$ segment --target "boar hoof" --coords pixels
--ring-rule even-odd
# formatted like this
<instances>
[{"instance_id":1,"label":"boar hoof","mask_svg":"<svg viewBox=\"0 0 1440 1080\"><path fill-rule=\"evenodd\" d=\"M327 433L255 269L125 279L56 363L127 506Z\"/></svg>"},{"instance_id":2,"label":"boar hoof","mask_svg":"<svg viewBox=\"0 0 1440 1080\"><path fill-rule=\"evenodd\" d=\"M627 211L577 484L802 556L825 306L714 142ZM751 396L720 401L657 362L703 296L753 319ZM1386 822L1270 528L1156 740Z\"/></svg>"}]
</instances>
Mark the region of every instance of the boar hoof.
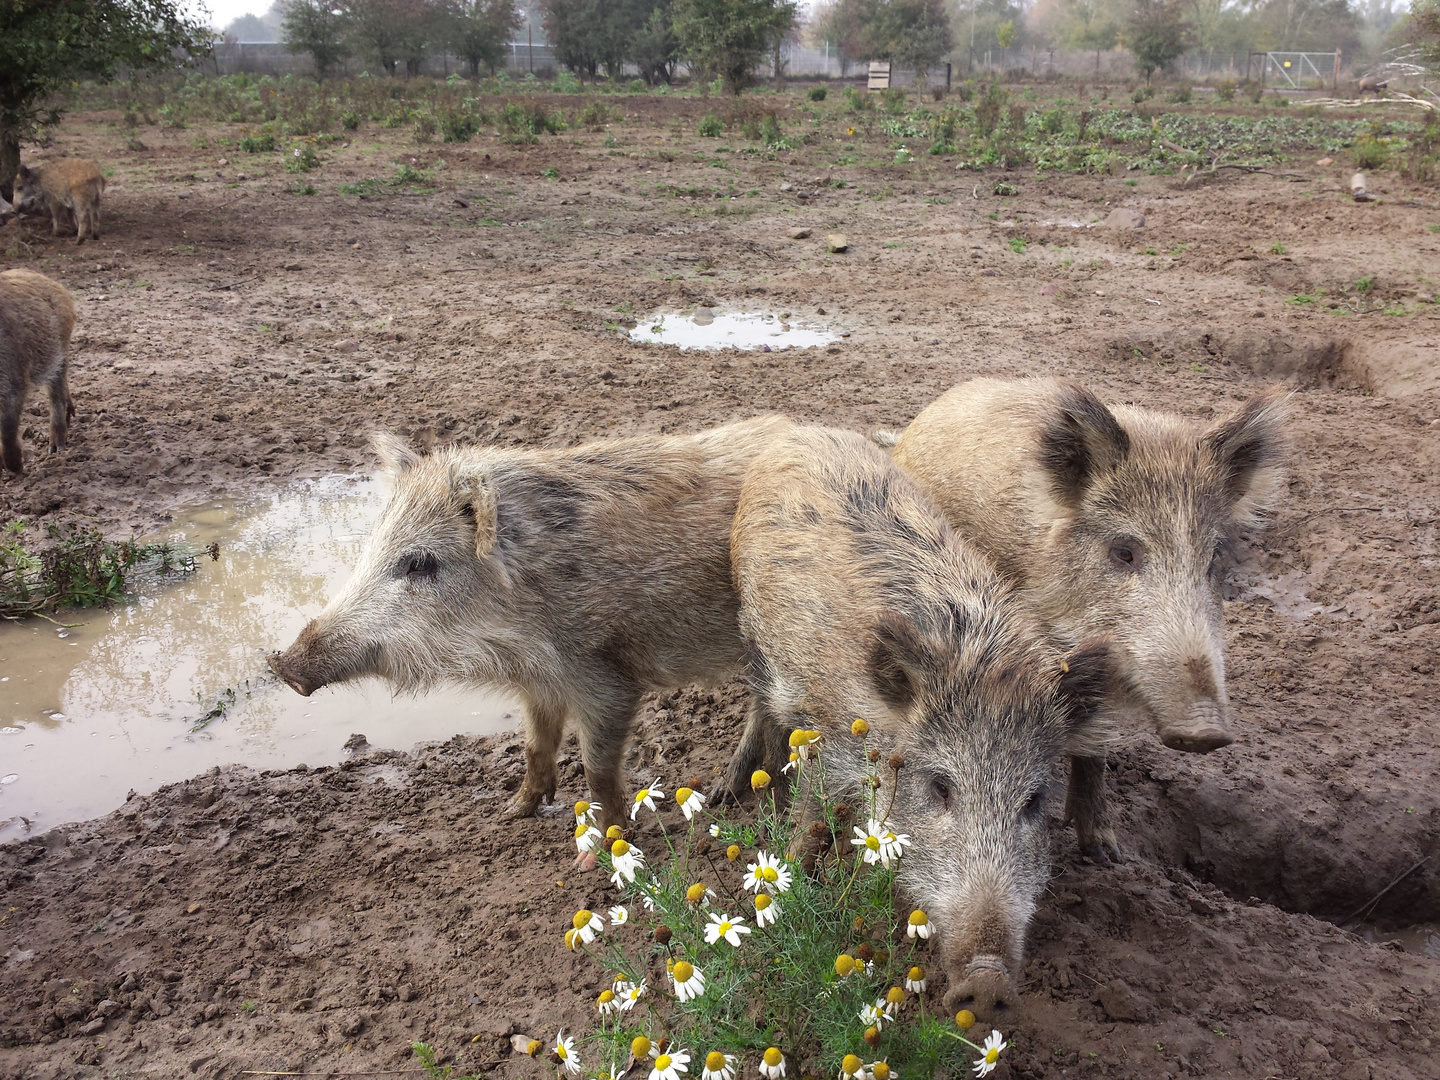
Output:
<instances>
[{"instance_id":1,"label":"boar hoof","mask_svg":"<svg viewBox=\"0 0 1440 1080\"><path fill-rule=\"evenodd\" d=\"M522 789L516 795L503 813L503 817L507 819L514 819L534 817L542 800L546 798L542 792L529 792Z\"/></svg>"},{"instance_id":2,"label":"boar hoof","mask_svg":"<svg viewBox=\"0 0 1440 1080\"><path fill-rule=\"evenodd\" d=\"M1081 837L1079 844L1082 855L1098 864L1113 863L1118 864L1124 861L1119 845L1113 830L1106 828L1086 837Z\"/></svg>"},{"instance_id":3,"label":"boar hoof","mask_svg":"<svg viewBox=\"0 0 1440 1080\"><path fill-rule=\"evenodd\" d=\"M963 1008L968 1009L981 1019L991 1019L1007 1011L1018 1002L1018 994L1004 962L999 956L983 955L972 958L959 978L952 977L952 984L945 998L946 1009L953 1012Z\"/></svg>"}]
</instances>

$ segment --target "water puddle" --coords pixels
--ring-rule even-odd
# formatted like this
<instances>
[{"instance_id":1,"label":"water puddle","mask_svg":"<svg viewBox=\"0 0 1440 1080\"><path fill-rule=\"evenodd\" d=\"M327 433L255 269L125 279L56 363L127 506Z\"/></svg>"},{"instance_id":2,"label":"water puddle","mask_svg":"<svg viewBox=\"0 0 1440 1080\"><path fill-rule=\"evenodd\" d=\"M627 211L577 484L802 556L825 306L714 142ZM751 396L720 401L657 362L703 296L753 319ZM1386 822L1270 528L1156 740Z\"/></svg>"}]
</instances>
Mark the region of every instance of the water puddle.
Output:
<instances>
[{"instance_id":1,"label":"water puddle","mask_svg":"<svg viewBox=\"0 0 1440 1080\"><path fill-rule=\"evenodd\" d=\"M1440 923L1415 924L1399 929L1384 930L1373 924L1366 923L1354 928L1355 932L1366 941L1379 944L1395 941L1405 952L1426 956L1440 961Z\"/></svg>"},{"instance_id":2,"label":"water puddle","mask_svg":"<svg viewBox=\"0 0 1440 1080\"><path fill-rule=\"evenodd\" d=\"M290 488L253 503L212 503L178 515L167 539L220 544L219 562L204 559L196 575L176 582L146 581L136 602L109 612L82 612L63 621L85 623L66 632L42 621L0 625L0 841L106 813L123 803L130 789L143 793L222 764L241 763L261 769L336 763L351 733L364 733L373 746L409 749L415 742L506 730L518 723L518 703L505 696L450 688L419 698L395 698L377 681L329 688L303 699L273 677L263 661L268 652L284 647L344 582L385 499L375 481L333 478ZM193 731L208 713L215 718Z\"/></svg>"},{"instance_id":3,"label":"water puddle","mask_svg":"<svg viewBox=\"0 0 1440 1080\"><path fill-rule=\"evenodd\" d=\"M739 350L773 351L797 347L811 347L825 345L838 340L839 335L821 326L806 324L791 318L787 311L779 315L760 313L718 313L707 307L685 312L659 313L639 322L629 333L630 340L641 343L672 345L684 350L733 348Z\"/></svg>"}]
</instances>

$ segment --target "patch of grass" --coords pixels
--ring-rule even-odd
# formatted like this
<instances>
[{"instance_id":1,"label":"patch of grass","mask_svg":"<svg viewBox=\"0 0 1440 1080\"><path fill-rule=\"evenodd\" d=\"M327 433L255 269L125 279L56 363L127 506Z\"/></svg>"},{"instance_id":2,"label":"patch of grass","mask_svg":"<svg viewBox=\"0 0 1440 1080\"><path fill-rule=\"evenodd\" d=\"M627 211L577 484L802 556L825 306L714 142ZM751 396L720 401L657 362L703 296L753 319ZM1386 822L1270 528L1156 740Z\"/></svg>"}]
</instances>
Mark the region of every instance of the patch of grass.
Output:
<instances>
[{"instance_id":1,"label":"patch of grass","mask_svg":"<svg viewBox=\"0 0 1440 1080\"><path fill-rule=\"evenodd\" d=\"M1028 243L1024 237L1016 236L1008 239L1008 245L1013 252L1018 253L1024 253L1028 247Z\"/></svg>"},{"instance_id":2,"label":"patch of grass","mask_svg":"<svg viewBox=\"0 0 1440 1080\"><path fill-rule=\"evenodd\" d=\"M14 520L0 531L0 616L15 618L60 610L109 606L124 600L128 581L137 573L188 575L195 572L202 553L218 559L218 546L202 549L189 545L107 540L98 529L72 522L67 527L51 523L45 533L46 544L37 549L25 545L25 520Z\"/></svg>"},{"instance_id":3,"label":"patch of grass","mask_svg":"<svg viewBox=\"0 0 1440 1080\"><path fill-rule=\"evenodd\" d=\"M547 166L541 173L542 178L551 181L558 181L559 177L559 169L553 166Z\"/></svg>"},{"instance_id":4,"label":"patch of grass","mask_svg":"<svg viewBox=\"0 0 1440 1080\"><path fill-rule=\"evenodd\" d=\"M1189 245L1182 243L1178 243L1170 249L1169 254L1172 256L1178 256L1184 253L1187 249Z\"/></svg>"},{"instance_id":5,"label":"patch of grass","mask_svg":"<svg viewBox=\"0 0 1440 1080\"><path fill-rule=\"evenodd\" d=\"M1279 256L1287 254L1287 249L1284 243L1277 241L1271 245L1268 251L1270 254Z\"/></svg>"},{"instance_id":6,"label":"patch of grass","mask_svg":"<svg viewBox=\"0 0 1440 1080\"><path fill-rule=\"evenodd\" d=\"M1143 250L1143 254L1147 256L1159 256L1159 250L1153 247L1145 247Z\"/></svg>"},{"instance_id":7,"label":"patch of grass","mask_svg":"<svg viewBox=\"0 0 1440 1080\"><path fill-rule=\"evenodd\" d=\"M827 87L822 85L810 88L807 92L807 100L814 102L820 102L826 100L827 94Z\"/></svg>"},{"instance_id":8,"label":"patch of grass","mask_svg":"<svg viewBox=\"0 0 1440 1080\"><path fill-rule=\"evenodd\" d=\"M1374 289L1376 284L1376 278L1374 274L1368 275L1356 280L1353 285L1354 291L1362 295L1370 294Z\"/></svg>"},{"instance_id":9,"label":"patch of grass","mask_svg":"<svg viewBox=\"0 0 1440 1080\"><path fill-rule=\"evenodd\" d=\"M276 147L275 136L268 132L256 132L242 137L238 144L242 152L251 153L272 152Z\"/></svg>"},{"instance_id":10,"label":"patch of grass","mask_svg":"<svg viewBox=\"0 0 1440 1080\"><path fill-rule=\"evenodd\" d=\"M1292 296L1286 300L1286 303L1303 306L1315 303L1322 297L1318 291L1314 293L1303 293Z\"/></svg>"},{"instance_id":11,"label":"patch of grass","mask_svg":"<svg viewBox=\"0 0 1440 1080\"><path fill-rule=\"evenodd\" d=\"M719 138L723 132L724 126L720 118L712 113L708 113L701 121L698 127L699 136L707 138Z\"/></svg>"}]
</instances>

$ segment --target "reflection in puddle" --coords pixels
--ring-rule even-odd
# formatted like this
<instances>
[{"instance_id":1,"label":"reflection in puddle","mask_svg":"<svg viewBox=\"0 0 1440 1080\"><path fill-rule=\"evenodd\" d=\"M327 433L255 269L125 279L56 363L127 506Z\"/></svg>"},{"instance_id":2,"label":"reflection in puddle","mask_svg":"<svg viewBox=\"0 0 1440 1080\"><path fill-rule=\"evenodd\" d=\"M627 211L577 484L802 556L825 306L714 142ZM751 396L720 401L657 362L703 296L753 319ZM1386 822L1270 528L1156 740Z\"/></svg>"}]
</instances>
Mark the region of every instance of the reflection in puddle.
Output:
<instances>
[{"instance_id":1,"label":"reflection in puddle","mask_svg":"<svg viewBox=\"0 0 1440 1080\"><path fill-rule=\"evenodd\" d=\"M755 313L719 314L708 308L699 308L690 313L660 313L641 321L629 333L630 339L640 343L673 345L683 350L702 349L774 350L825 345L838 339L838 335L825 328L792 321L785 312L780 315Z\"/></svg>"},{"instance_id":2,"label":"reflection in puddle","mask_svg":"<svg viewBox=\"0 0 1440 1080\"><path fill-rule=\"evenodd\" d=\"M285 490L256 504L213 504L180 514L168 538L220 544L219 562L204 561L195 576L168 584L146 579L136 602L109 612L82 612L66 621L85 623L65 633L38 619L0 629L0 840L103 814L122 804L129 789L146 792L221 764L241 763L264 769L337 762L349 734L363 732L374 746L407 749L416 742L449 737L457 732L490 733L514 726L518 703L496 694L449 688L420 698L393 698L378 681L325 689L306 699L277 681L264 664L266 654L285 645L342 585L385 498L373 481L334 478ZM218 709L221 713L200 731L193 731L201 717Z\"/></svg>"},{"instance_id":3,"label":"reflection in puddle","mask_svg":"<svg viewBox=\"0 0 1440 1080\"><path fill-rule=\"evenodd\" d=\"M1383 930L1373 924L1366 923L1354 928L1355 932L1365 940L1374 943L1396 942L1408 953L1417 954L1440 960L1440 923L1413 924L1403 929Z\"/></svg>"}]
</instances>

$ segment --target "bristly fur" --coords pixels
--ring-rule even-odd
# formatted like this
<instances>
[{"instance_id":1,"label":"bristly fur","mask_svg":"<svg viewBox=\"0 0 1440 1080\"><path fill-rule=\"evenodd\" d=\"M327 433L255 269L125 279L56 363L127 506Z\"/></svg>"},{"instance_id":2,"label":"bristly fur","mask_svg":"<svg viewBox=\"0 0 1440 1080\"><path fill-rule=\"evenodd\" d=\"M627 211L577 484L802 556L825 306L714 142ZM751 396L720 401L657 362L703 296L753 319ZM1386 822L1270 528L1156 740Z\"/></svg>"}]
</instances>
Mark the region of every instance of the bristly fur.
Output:
<instances>
[{"instance_id":1,"label":"bristly fur","mask_svg":"<svg viewBox=\"0 0 1440 1080\"><path fill-rule=\"evenodd\" d=\"M816 727L824 733L822 759L827 791L859 806L866 785L865 746L849 733L852 720L865 717L871 728L868 746L905 759L900 772L881 769L880 807L889 803L892 828L912 836L915 850L901 862L902 881L938 927L954 993L992 1002L1013 993L1035 895L1048 877L1045 820L1039 808L1052 761L1078 743L1088 746L1104 736L1093 716L1113 674L1104 641L1090 641L1063 658L993 568L946 523L934 502L871 442L856 433L798 426L759 457L743 482L732 547L742 626L752 647L751 678L756 700L743 742L726 774L734 795L766 747L772 771L784 765L784 734L796 727ZM997 958L983 978L965 971L980 956Z\"/></svg>"},{"instance_id":2,"label":"bristly fur","mask_svg":"<svg viewBox=\"0 0 1440 1080\"><path fill-rule=\"evenodd\" d=\"M87 238L100 239L100 198L106 186L105 178L94 162L76 158L65 158L19 168L14 185L15 209L21 211L33 208L43 202L52 215L52 235L59 236L66 230L68 221L73 218L78 246Z\"/></svg>"},{"instance_id":3,"label":"bristly fur","mask_svg":"<svg viewBox=\"0 0 1440 1080\"><path fill-rule=\"evenodd\" d=\"M1106 405L1083 387L1057 379L1004 380L981 378L956 386L920 413L899 438L893 457L939 501L948 520L992 558L1064 648L1101 633L1113 637L1118 669L1110 710L1141 714L1169 746L1205 751L1228 742L1220 585L1226 569L1225 554L1240 536L1261 526L1283 491L1288 393L1279 388L1259 392L1234 413L1206 427L1181 418L1136 407ZM1084 798L1070 797L1082 845L1089 853L1117 852L1104 801L1102 767L1082 768Z\"/></svg>"},{"instance_id":4,"label":"bristly fur","mask_svg":"<svg viewBox=\"0 0 1440 1080\"><path fill-rule=\"evenodd\" d=\"M557 789L556 755L568 716L577 720L587 779L610 824L618 822L624 803L622 754L640 698L647 692L727 679L741 667L745 650L730 569L730 532L743 473L788 422L768 416L689 436L625 438L562 450L448 448L423 456L392 436L374 438L394 491L349 583L271 666L302 694L344 679L378 675L400 690L422 690L445 681L508 687L524 698L528 769L513 810L527 815Z\"/></svg>"},{"instance_id":5,"label":"bristly fur","mask_svg":"<svg viewBox=\"0 0 1440 1080\"><path fill-rule=\"evenodd\" d=\"M0 450L6 470L23 473L23 455L19 438L21 419L30 387L45 386L50 398L50 452L63 450L75 409L68 387L68 353L76 318L72 299L63 285L32 270L14 269L0 273Z\"/></svg>"}]
</instances>

